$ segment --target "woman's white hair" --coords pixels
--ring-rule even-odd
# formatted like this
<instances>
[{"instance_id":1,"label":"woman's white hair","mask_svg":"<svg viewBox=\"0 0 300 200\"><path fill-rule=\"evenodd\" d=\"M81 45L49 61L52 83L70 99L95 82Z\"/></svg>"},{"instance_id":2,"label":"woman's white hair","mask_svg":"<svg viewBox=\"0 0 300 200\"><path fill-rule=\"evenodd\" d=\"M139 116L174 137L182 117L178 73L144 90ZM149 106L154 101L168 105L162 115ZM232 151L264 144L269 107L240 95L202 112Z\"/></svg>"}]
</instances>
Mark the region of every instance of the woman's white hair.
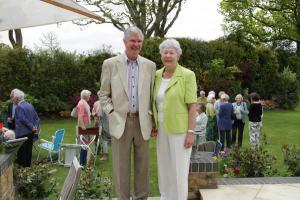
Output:
<instances>
[{"instance_id":1,"label":"woman's white hair","mask_svg":"<svg viewBox=\"0 0 300 200\"><path fill-rule=\"evenodd\" d=\"M134 26L132 26L128 27L128 28L124 30L124 39L129 36L129 35L133 33L138 34L143 38L141 39L144 39L144 35L140 29L138 27Z\"/></svg>"},{"instance_id":2,"label":"woman's white hair","mask_svg":"<svg viewBox=\"0 0 300 200\"><path fill-rule=\"evenodd\" d=\"M80 94L81 98L81 99L85 99L85 98L90 96L91 94L92 93L88 90L82 90Z\"/></svg>"},{"instance_id":3,"label":"woman's white hair","mask_svg":"<svg viewBox=\"0 0 300 200\"><path fill-rule=\"evenodd\" d=\"M3 137L9 140L14 139L15 139L15 132L12 130L8 130L6 131L5 131L3 136L5 136Z\"/></svg>"},{"instance_id":4,"label":"woman's white hair","mask_svg":"<svg viewBox=\"0 0 300 200\"><path fill-rule=\"evenodd\" d=\"M216 98L215 97L215 95L213 94L209 94L207 97L207 101L211 103L212 99Z\"/></svg>"},{"instance_id":5,"label":"woman's white hair","mask_svg":"<svg viewBox=\"0 0 300 200\"><path fill-rule=\"evenodd\" d=\"M18 89L14 89L13 94L13 96L17 98L19 101L24 100L25 95L24 92Z\"/></svg>"},{"instance_id":6,"label":"woman's white hair","mask_svg":"<svg viewBox=\"0 0 300 200\"><path fill-rule=\"evenodd\" d=\"M171 39L167 39L162 42L159 46L159 51L161 55L163 51L166 48L174 48L178 54L179 55L183 54L182 53L182 50L178 41L172 38Z\"/></svg>"},{"instance_id":7,"label":"woman's white hair","mask_svg":"<svg viewBox=\"0 0 300 200\"><path fill-rule=\"evenodd\" d=\"M208 95L213 95L215 98L215 92L213 91L209 91Z\"/></svg>"},{"instance_id":8,"label":"woman's white hair","mask_svg":"<svg viewBox=\"0 0 300 200\"><path fill-rule=\"evenodd\" d=\"M229 95L228 95L225 93L223 93L220 97L222 100L227 101L229 100Z\"/></svg>"},{"instance_id":9,"label":"woman's white hair","mask_svg":"<svg viewBox=\"0 0 300 200\"><path fill-rule=\"evenodd\" d=\"M235 98L236 101L238 99L236 98L241 98L242 102L243 100L243 96L241 94L237 94Z\"/></svg>"}]
</instances>

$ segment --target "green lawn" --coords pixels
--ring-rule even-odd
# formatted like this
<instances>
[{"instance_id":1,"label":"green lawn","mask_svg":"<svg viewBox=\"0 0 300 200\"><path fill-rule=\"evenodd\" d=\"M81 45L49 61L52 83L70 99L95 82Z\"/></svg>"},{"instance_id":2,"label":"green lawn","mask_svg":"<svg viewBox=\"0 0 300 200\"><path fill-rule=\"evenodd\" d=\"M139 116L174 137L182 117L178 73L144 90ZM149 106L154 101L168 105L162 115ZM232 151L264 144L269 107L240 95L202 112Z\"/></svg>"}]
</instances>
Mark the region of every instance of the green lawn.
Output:
<instances>
[{"instance_id":1,"label":"green lawn","mask_svg":"<svg viewBox=\"0 0 300 200\"><path fill-rule=\"evenodd\" d=\"M281 150L281 146L284 144L294 144L299 146L300 136L300 106L294 111L267 111L264 113L263 124L263 130L261 130L267 134L267 140L268 142L267 149L275 155L277 159L276 166L280 173L280 175L284 175L288 174L286 168L283 164L283 158ZM66 120L42 120L41 123L42 132L41 133L41 138L50 140L51 136L54 132L56 130L60 128L64 128L66 132L65 131L64 143L75 143L75 127L76 121L72 119ZM156 159L156 143L155 139L151 139L150 144L150 196L158 196L157 172ZM55 165L54 166L57 170L54 174L58 179L59 184L57 188L60 192L61 187L68 172L69 168L62 167ZM103 171L106 175L112 176L112 169L111 156L108 161L101 161L97 160L97 164L96 165L97 169ZM245 129L243 144L245 146L249 146L248 126L246 126ZM46 152L44 152L41 157L41 159L46 157ZM56 199L55 195L53 195L47 199ZM34 150L34 160L36 157L36 153Z\"/></svg>"}]
</instances>

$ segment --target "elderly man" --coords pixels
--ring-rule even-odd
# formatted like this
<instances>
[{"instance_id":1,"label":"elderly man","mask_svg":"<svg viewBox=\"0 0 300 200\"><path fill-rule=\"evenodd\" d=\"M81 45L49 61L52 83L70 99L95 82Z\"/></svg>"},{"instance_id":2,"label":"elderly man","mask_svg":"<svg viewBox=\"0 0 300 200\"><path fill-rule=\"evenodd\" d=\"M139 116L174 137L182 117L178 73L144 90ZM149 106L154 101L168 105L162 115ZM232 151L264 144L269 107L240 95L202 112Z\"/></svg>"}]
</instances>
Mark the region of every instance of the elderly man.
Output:
<instances>
[{"instance_id":1,"label":"elderly man","mask_svg":"<svg viewBox=\"0 0 300 200\"><path fill-rule=\"evenodd\" d=\"M33 139L34 133L38 130L39 126L39 118L33 106L29 103L24 100L24 92L18 89L15 89L13 95L13 101L17 106L15 110L15 132L16 138L20 138L27 137L28 139L20 148L17 153L17 162L20 166L25 167L30 167L31 165L32 153Z\"/></svg>"},{"instance_id":2,"label":"elderly man","mask_svg":"<svg viewBox=\"0 0 300 200\"><path fill-rule=\"evenodd\" d=\"M115 57L105 60L102 67L100 95L101 106L108 116L109 122L109 129L112 139L113 172L116 192L120 200L130 200L130 164L131 146L133 146L134 158L134 188L133 199L147 199L148 193L148 148L152 125L151 98L153 88L156 66L153 62L139 55L142 47L144 37L140 29L136 27L130 27L124 31L125 53Z\"/></svg>"}]
</instances>

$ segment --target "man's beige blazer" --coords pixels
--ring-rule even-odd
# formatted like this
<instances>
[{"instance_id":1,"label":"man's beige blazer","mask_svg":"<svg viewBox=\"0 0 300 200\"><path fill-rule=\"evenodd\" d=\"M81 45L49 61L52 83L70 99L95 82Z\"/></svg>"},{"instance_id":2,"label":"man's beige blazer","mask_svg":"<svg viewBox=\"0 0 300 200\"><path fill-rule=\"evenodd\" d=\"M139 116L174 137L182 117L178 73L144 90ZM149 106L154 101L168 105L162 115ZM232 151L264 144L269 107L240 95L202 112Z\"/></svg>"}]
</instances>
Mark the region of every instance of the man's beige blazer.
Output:
<instances>
[{"instance_id":1,"label":"man's beige blazer","mask_svg":"<svg viewBox=\"0 0 300 200\"><path fill-rule=\"evenodd\" d=\"M114 137L118 139L121 137L124 131L127 117L127 113L129 112L129 102L128 81L128 77L125 54L124 54L103 61L101 77L100 98L101 107L108 116L109 122L109 126L110 134ZM138 102L139 118L141 129L144 140L149 140L152 128L152 117L151 104L153 89L155 74L156 67L155 63L141 56L138 56L139 69L138 92Z\"/></svg>"}]
</instances>

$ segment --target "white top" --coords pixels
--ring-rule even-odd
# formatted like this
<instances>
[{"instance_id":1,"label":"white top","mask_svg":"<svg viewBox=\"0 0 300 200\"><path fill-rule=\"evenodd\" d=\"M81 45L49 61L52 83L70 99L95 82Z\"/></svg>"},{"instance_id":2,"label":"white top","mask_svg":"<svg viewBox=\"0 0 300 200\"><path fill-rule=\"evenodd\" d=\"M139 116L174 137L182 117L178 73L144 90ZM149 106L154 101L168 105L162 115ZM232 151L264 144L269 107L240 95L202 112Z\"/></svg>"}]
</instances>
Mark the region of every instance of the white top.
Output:
<instances>
[{"instance_id":1,"label":"white top","mask_svg":"<svg viewBox=\"0 0 300 200\"><path fill-rule=\"evenodd\" d=\"M241 105L242 104L238 105L237 104L235 112L236 116L237 119L241 120L242 118L241 108L242 110Z\"/></svg>"},{"instance_id":2,"label":"white top","mask_svg":"<svg viewBox=\"0 0 300 200\"><path fill-rule=\"evenodd\" d=\"M165 79L163 78L157 94L156 101L158 113L158 122L163 122L163 110L164 94L166 89L169 83L169 81L172 79Z\"/></svg>"},{"instance_id":3,"label":"white top","mask_svg":"<svg viewBox=\"0 0 300 200\"><path fill-rule=\"evenodd\" d=\"M204 112L200 113L202 114L197 114L196 121L195 130L195 134L200 135L205 135L206 133L206 129L208 118Z\"/></svg>"}]
</instances>

